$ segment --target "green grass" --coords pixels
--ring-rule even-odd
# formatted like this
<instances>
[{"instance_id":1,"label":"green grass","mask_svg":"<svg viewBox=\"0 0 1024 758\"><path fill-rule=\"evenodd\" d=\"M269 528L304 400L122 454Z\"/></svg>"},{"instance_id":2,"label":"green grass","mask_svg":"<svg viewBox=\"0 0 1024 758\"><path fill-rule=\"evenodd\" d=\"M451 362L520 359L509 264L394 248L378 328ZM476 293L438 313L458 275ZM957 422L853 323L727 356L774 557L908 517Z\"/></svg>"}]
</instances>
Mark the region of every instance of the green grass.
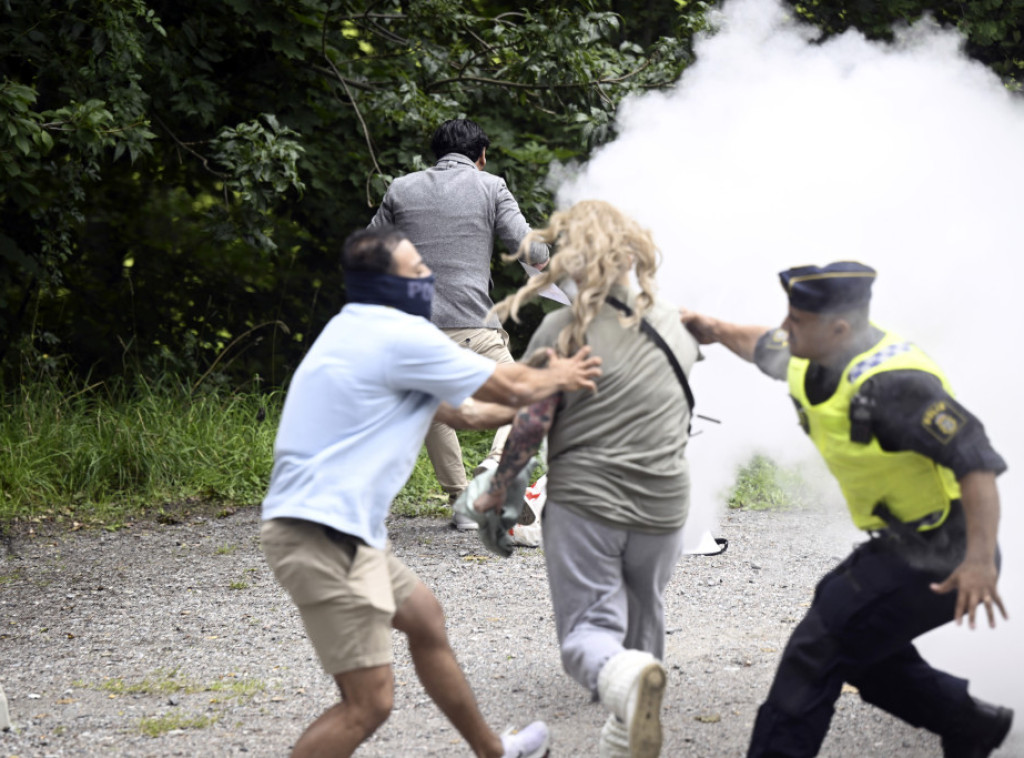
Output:
<instances>
[{"instance_id":1,"label":"green grass","mask_svg":"<svg viewBox=\"0 0 1024 758\"><path fill-rule=\"evenodd\" d=\"M181 694L212 693L209 703L214 705L229 701L248 700L267 689L266 684L260 680L236 677L229 675L208 683L202 683L180 676L177 669L158 669L140 680L128 681L122 678L109 678L96 683L79 680L72 682L74 687L82 689L88 688L108 692L112 698L126 695L166 697L170 695ZM160 716L142 718L138 725L140 732L151 737L157 737L174 730L207 728L217 722L222 714L218 713L198 716L181 713L171 713Z\"/></svg>"},{"instance_id":2,"label":"green grass","mask_svg":"<svg viewBox=\"0 0 1024 758\"><path fill-rule=\"evenodd\" d=\"M259 505L266 491L272 464L272 450L284 393L229 392L225 390L194 394L187 383L163 382L157 385L76 387L42 380L0 399L0 535L7 524L49 522L71 529L94 526L115 529L145 517L172 524L190 510L228 516L235 507ZM757 455L739 471L728 501L731 508L768 509L799 505L800 475L777 467L768 457ZM447 498L436 481L426 451L422 448L411 476L392 504L394 514L411 517L438 517L448 515ZM489 452L493 431L459 431L467 473ZM217 555L231 555L236 546L219 546Z\"/></svg>"},{"instance_id":3,"label":"green grass","mask_svg":"<svg viewBox=\"0 0 1024 758\"><path fill-rule=\"evenodd\" d=\"M142 718L139 723L139 731L146 736L154 738L175 730L194 729L203 729L211 726L218 721L219 716L214 715L190 716L183 714L169 714L163 716Z\"/></svg>"},{"instance_id":4,"label":"green grass","mask_svg":"<svg viewBox=\"0 0 1024 758\"><path fill-rule=\"evenodd\" d=\"M727 503L729 508L736 509L763 510L783 510L808 505L803 494L805 488L803 480L799 473L792 469L781 467L770 458L761 454L755 454L749 462L738 469L735 483L729 493Z\"/></svg>"},{"instance_id":5,"label":"green grass","mask_svg":"<svg viewBox=\"0 0 1024 758\"><path fill-rule=\"evenodd\" d=\"M229 676L207 683L198 682L179 675L179 669L158 669L140 680L127 682L124 678L108 678L94 684L79 680L72 684L78 688L86 688L104 691L116 696L129 695L147 695L166 696L174 694L192 694L206 692L216 693L223 698L247 699L266 689L266 684L258 680L240 678Z\"/></svg>"},{"instance_id":6,"label":"green grass","mask_svg":"<svg viewBox=\"0 0 1024 758\"><path fill-rule=\"evenodd\" d=\"M420 452L410 479L393 502L392 511L397 515L410 517L425 516L449 516L451 511L447 508L448 498L438 484L424 447ZM494 432L489 430L481 431L458 431L457 434L462 448L464 465L469 476L478 463L489 454Z\"/></svg>"},{"instance_id":7,"label":"green grass","mask_svg":"<svg viewBox=\"0 0 1024 758\"><path fill-rule=\"evenodd\" d=\"M0 399L0 527L15 522L52 522L71 529L93 526L118 528L144 517L171 524L180 520L182 512L193 509L228 516L234 507L258 505L264 496L271 472L273 444L284 394L236 393L223 390L192 395L188 383L112 387L104 384L80 387L42 380ZM410 478L393 503L396 514L407 516L439 516L447 514L447 498L437 483L424 448ZM493 431L458 432L468 471L488 454ZM221 546L216 554L229 555L234 546Z\"/></svg>"},{"instance_id":8,"label":"green grass","mask_svg":"<svg viewBox=\"0 0 1024 758\"><path fill-rule=\"evenodd\" d=\"M4 399L0 414L0 523L39 520L117 527L146 513L171 522L184 502L253 504L262 498L270 472L272 445L281 403L281 396L231 393L191 395L186 386L111 387L104 385L82 388L66 387L54 382L40 382Z\"/></svg>"}]
</instances>

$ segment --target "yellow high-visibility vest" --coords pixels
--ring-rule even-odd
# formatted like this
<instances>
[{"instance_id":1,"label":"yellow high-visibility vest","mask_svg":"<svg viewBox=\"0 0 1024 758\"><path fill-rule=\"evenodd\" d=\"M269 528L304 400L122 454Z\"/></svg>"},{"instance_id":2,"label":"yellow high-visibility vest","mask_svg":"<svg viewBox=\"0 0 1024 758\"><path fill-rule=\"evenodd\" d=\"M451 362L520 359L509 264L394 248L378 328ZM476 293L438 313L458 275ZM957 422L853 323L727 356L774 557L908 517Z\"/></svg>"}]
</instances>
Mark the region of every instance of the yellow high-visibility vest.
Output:
<instances>
[{"instance_id":1,"label":"yellow high-visibility vest","mask_svg":"<svg viewBox=\"0 0 1024 758\"><path fill-rule=\"evenodd\" d=\"M885 503L895 517L904 522L913 522L940 511L941 516L920 529L932 529L942 524L948 515L951 501L960 498L960 488L953 471L914 451L884 451L873 434L868 444L851 441L850 401L867 380L885 371L910 369L924 371L938 377L947 393L953 396L948 381L936 364L920 348L888 331L880 342L852 359L844 370L837 389L829 399L817 404L810 404L805 391L805 379L809 363L807 359L791 358L788 367L788 382L791 395L796 403L801 423L839 483L855 525L864 530L884 529L886 523L872 513L877 503ZM938 401L931 407L921 423L951 437L965 421L958 411Z\"/></svg>"}]
</instances>

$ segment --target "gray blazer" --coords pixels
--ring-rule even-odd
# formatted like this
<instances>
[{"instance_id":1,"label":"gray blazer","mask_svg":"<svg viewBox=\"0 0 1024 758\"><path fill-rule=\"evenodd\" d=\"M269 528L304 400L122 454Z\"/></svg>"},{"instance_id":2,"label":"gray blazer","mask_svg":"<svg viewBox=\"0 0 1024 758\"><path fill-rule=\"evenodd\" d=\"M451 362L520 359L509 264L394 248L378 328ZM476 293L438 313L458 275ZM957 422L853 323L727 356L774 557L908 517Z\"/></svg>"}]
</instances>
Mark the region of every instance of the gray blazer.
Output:
<instances>
[{"instance_id":1,"label":"gray blazer","mask_svg":"<svg viewBox=\"0 0 1024 758\"><path fill-rule=\"evenodd\" d=\"M490 266L496 233L509 251L515 252L530 229L515 199L502 178L477 169L473 161L463 154L451 153L442 157L434 167L397 178L393 181L369 227L394 224L409 237L436 276L436 288L431 321L440 328L496 328L501 325L494 316L486 316L493 305L489 292L491 287ZM535 264L549 259L547 246L535 242L531 247L527 262Z\"/></svg>"}]
</instances>

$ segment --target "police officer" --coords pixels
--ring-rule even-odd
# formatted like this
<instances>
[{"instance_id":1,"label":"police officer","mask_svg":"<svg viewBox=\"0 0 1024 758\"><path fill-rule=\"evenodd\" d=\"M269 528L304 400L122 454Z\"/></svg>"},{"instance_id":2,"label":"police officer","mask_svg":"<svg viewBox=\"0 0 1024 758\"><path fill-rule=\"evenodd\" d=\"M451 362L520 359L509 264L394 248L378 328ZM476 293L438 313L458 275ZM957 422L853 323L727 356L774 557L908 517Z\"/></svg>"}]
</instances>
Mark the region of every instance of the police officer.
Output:
<instances>
[{"instance_id":1,"label":"police officer","mask_svg":"<svg viewBox=\"0 0 1024 758\"><path fill-rule=\"evenodd\" d=\"M1013 711L969 697L966 681L930 667L911 643L916 637L951 620L974 627L977 607L983 604L990 626L995 626L995 611L1007 616L997 588L999 499L995 479L1007 466L991 446L980 421L955 400L943 371L916 345L869 322L868 311L875 270L857 262L837 262L823 267L801 266L779 274L790 304L782 329L732 324L682 309L683 324L704 344L719 342L772 377L786 380L802 425L842 487L854 524L872 536L818 583L810 609L794 631L784 651L767 699L758 711L747 758L815 756L819 751L844 681L857 687L862 698L907 722L941 735L944 758L984 758L1000 745L1010 729Z\"/></svg>"}]
</instances>

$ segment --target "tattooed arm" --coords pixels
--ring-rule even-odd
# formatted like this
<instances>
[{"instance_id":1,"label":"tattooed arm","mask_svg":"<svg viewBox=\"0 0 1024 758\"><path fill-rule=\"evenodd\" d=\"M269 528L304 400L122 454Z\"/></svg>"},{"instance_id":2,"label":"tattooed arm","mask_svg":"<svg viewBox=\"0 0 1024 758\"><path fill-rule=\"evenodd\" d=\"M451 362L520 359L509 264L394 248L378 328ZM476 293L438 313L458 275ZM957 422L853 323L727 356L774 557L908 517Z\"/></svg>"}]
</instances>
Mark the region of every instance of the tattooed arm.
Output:
<instances>
[{"instance_id":1,"label":"tattooed arm","mask_svg":"<svg viewBox=\"0 0 1024 758\"><path fill-rule=\"evenodd\" d=\"M560 394L556 394L522 409L517 412L510 434L503 450L499 465L491 480L489 489L478 497L474 503L474 507L481 512L502 507L505 502L507 489L516 476L537 452L553 421Z\"/></svg>"}]
</instances>

